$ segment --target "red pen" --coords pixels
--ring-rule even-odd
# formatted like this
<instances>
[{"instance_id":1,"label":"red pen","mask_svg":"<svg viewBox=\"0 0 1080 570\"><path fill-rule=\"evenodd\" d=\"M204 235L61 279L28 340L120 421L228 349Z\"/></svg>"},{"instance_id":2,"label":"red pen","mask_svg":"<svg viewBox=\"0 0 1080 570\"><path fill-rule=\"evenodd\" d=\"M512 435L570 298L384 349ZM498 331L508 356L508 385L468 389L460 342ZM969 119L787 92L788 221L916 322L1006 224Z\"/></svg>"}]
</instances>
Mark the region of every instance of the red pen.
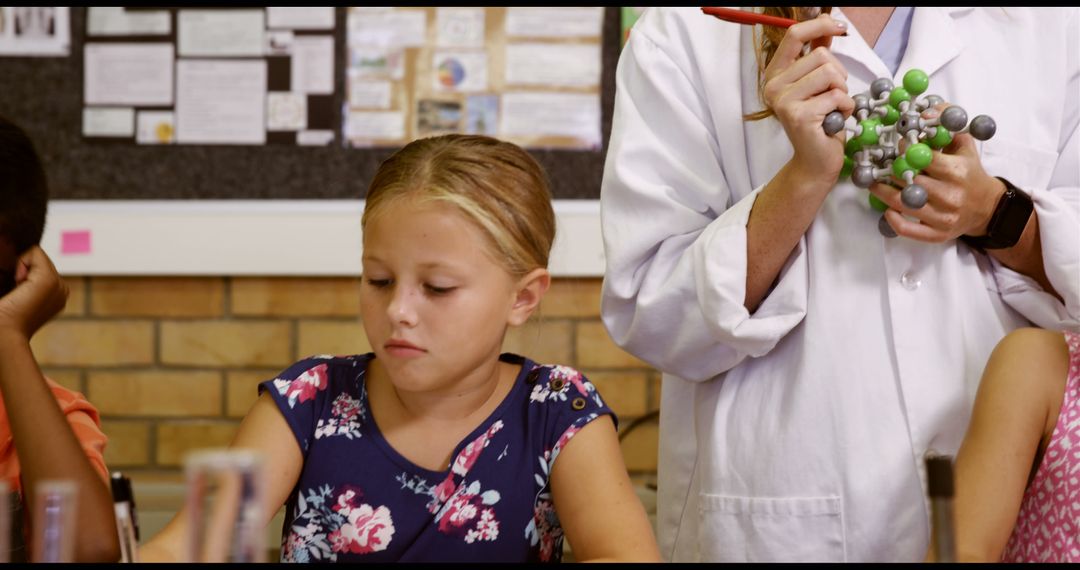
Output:
<instances>
[{"instance_id":1,"label":"red pen","mask_svg":"<svg viewBox=\"0 0 1080 570\"><path fill-rule=\"evenodd\" d=\"M767 15L755 12L742 10L719 7L701 7L704 13L726 21L750 25L759 24L782 28L787 28L799 22L793 19ZM847 36L846 31L840 36Z\"/></svg>"},{"instance_id":2,"label":"red pen","mask_svg":"<svg viewBox=\"0 0 1080 570\"><path fill-rule=\"evenodd\" d=\"M756 12L718 7L701 7L704 13L726 21L750 25L759 24L783 28L787 28L799 22L792 19L761 14ZM833 111L828 114L823 122L823 128L826 134L832 136L844 128L844 116L838 111ZM846 36L848 32L844 31L840 36ZM804 46L805 51L809 46Z\"/></svg>"}]
</instances>

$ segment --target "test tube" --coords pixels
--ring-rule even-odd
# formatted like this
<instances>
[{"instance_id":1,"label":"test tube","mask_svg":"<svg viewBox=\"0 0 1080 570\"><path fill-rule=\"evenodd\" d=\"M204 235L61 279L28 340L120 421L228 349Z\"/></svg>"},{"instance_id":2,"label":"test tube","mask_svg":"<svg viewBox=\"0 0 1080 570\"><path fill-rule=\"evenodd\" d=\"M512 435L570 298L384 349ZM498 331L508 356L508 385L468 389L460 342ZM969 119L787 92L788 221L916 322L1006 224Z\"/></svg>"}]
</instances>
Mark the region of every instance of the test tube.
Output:
<instances>
[{"instance_id":1,"label":"test tube","mask_svg":"<svg viewBox=\"0 0 1080 570\"><path fill-rule=\"evenodd\" d=\"M266 558L264 519L262 511L262 460L259 454L250 450L205 450L191 454L185 463L187 486L187 507L190 514L188 532L188 562L264 562Z\"/></svg>"},{"instance_id":2,"label":"test tube","mask_svg":"<svg viewBox=\"0 0 1080 570\"><path fill-rule=\"evenodd\" d=\"M32 562L45 562L62 563L73 562L75 529L74 527L77 504L76 484L69 480L45 480L36 485L33 522Z\"/></svg>"}]
</instances>

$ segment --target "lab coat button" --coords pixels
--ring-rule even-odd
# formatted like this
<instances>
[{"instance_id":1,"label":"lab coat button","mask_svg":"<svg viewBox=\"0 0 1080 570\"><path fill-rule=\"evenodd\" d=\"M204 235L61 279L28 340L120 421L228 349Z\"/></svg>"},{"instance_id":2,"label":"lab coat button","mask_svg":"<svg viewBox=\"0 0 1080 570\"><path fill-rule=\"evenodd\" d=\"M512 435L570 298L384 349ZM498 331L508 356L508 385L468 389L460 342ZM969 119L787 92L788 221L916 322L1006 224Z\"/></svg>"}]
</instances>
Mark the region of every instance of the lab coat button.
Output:
<instances>
[{"instance_id":1,"label":"lab coat button","mask_svg":"<svg viewBox=\"0 0 1080 570\"><path fill-rule=\"evenodd\" d=\"M921 280L916 277L911 271L905 271L900 278L900 282L903 287L908 290L911 291L917 290L921 284Z\"/></svg>"}]
</instances>

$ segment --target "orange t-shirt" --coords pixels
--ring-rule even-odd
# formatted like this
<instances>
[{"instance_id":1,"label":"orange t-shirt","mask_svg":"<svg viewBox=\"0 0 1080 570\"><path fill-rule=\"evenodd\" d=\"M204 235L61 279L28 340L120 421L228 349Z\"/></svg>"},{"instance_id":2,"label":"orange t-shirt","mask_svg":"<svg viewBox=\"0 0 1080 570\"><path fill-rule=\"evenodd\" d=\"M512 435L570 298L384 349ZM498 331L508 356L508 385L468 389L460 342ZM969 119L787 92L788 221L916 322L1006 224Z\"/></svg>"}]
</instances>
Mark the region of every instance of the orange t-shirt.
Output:
<instances>
[{"instance_id":1,"label":"orange t-shirt","mask_svg":"<svg viewBox=\"0 0 1080 570\"><path fill-rule=\"evenodd\" d=\"M46 382L64 413L75 435L91 463L107 484L109 480L109 474L103 458L107 437L101 429L99 413L82 394L65 388L46 377ZM0 479L8 481L9 491L21 491L21 470L6 410L0 399Z\"/></svg>"}]
</instances>

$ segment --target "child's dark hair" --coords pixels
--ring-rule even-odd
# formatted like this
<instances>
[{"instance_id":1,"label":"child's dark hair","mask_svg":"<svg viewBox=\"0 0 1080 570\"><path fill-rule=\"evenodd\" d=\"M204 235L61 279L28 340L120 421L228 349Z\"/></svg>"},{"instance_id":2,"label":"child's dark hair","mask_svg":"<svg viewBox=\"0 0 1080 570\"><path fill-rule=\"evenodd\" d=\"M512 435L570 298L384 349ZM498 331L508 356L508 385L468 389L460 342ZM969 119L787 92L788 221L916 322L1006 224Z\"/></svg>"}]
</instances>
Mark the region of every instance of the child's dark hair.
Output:
<instances>
[{"instance_id":1,"label":"child's dark hair","mask_svg":"<svg viewBox=\"0 0 1080 570\"><path fill-rule=\"evenodd\" d=\"M48 191L44 169L31 140L19 126L0 115L0 238L9 240L18 254L40 243L44 228L48 197Z\"/></svg>"}]
</instances>

